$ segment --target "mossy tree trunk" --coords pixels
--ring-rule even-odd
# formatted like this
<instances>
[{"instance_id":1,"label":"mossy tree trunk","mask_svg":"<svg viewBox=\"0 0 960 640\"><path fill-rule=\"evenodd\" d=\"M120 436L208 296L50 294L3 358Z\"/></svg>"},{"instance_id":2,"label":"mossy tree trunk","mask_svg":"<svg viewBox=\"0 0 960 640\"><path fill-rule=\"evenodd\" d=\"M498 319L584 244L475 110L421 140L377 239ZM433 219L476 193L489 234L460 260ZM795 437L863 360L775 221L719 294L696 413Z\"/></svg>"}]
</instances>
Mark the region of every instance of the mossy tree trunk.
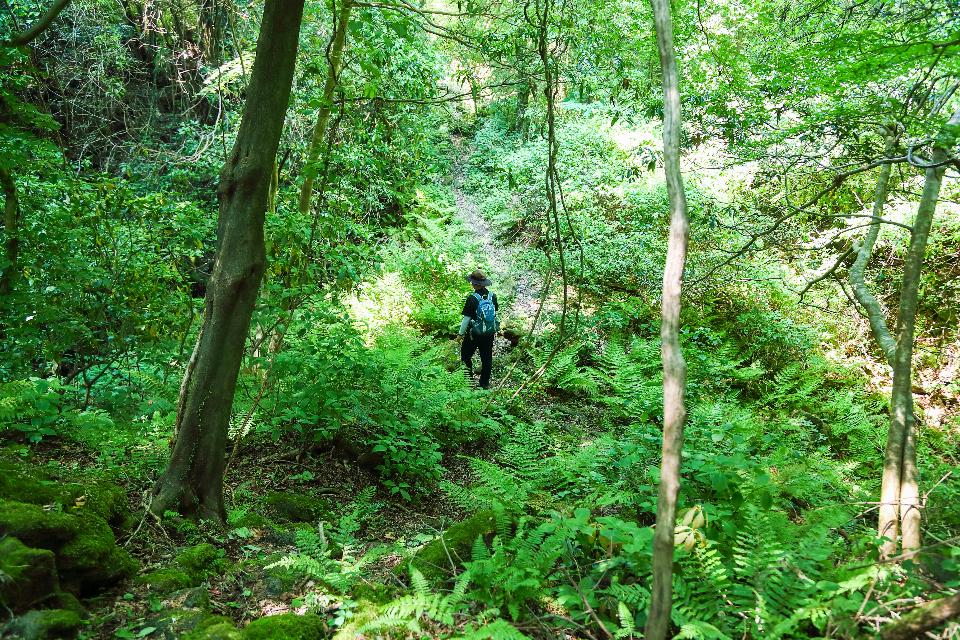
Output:
<instances>
[{"instance_id":1,"label":"mossy tree trunk","mask_svg":"<svg viewBox=\"0 0 960 640\"><path fill-rule=\"evenodd\" d=\"M652 0L659 55L661 63L664 100L664 120L663 124L664 162L671 216L667 254L663 277L661 331L663 372L664 414L661 467L652 566L651 602L644 637L648 640L661 640L667 635L671 619L672 597L672 576L677 498L680 480L680 462L686 413L684 404L686 367L679 340L682 281L687 249L689 230L686 201L679 159L681 117L677 65L674 51L672 18L669 0Z\"/></svg>"},{"instance_id":2,"label":"mossy tree trunk","mask_svg":"<svg viewBox=\"0 0 960 640\"><path fill-rule=\"evenodd\" d=\"M203 323L194 356L183 381L176 427L176 440L170 462L154 488L153 512L159 514L170 509L186 516L223 521L225 514L223 503L224 452L236 383L256 298L265 267L264 220L271 177L291 89L304 0L266 0L252 74L236 143L221 173L219 189L220 208L217 255L207 290Z\"/></svg>"}]
</instances>

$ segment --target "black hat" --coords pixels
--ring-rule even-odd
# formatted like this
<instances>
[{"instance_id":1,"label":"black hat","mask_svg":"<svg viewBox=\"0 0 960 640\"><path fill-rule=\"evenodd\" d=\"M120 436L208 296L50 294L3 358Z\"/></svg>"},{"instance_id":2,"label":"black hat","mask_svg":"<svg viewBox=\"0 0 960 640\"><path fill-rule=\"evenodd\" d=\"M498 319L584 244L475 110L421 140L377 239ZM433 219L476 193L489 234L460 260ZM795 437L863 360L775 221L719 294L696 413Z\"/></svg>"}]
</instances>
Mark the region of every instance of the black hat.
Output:
<instances>
[{"instance_id":1,"label":"black hat","mask_svg":"<svg viewBox=\"0 0 960 640\"><path fill-rule=\"evenodd\" d=\"M466 280L472 284L486 287L492 284L491 280L487 278L483 272L476 270L468 276L466 276Z\"/></svg>"}]
</instances>

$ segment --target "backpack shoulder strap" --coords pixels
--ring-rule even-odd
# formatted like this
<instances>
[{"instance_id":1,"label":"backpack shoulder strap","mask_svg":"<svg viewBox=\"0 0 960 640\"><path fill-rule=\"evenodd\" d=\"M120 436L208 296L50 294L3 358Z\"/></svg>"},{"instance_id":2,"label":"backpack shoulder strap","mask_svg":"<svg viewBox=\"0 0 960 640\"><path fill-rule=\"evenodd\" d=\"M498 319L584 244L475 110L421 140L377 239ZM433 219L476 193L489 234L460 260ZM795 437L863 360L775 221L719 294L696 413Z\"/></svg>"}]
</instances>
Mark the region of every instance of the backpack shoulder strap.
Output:
<instances>
[{"instance_id":1,"label":"backpack shoulder strap","mask_svg":"<svg viewBox=\"0 0 960 640\"><path fill-rule=\"evenodd\" d=\"M479 302L483 301L483 297L478 293L477 292L473 292L471 295L476 298L478 302Z\"/></svg>"}]
</instances>

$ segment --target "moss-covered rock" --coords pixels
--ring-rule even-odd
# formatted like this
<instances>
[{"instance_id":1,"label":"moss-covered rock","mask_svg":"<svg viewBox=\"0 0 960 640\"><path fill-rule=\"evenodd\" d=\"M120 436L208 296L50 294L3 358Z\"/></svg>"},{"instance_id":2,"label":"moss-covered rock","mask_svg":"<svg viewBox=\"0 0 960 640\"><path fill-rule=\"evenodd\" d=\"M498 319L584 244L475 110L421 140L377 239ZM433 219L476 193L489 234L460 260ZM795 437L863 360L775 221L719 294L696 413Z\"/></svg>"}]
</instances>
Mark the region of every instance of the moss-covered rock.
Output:
<instances>
[{"instance_id":1,"label":"moss-covered rock","mask_svg":"<svg viewBox=\"0 0 960 640\"><path fill-rule=\"evenodd\" d=\"M167 567L143 574L136 579L136 583L150 587L151 591L159 593L169 593L194 586L192 577L185 572L177 568Z\"/></svg>"},{"instance_id":2,"label":"moss-covered rock","mask_svg":"<svg viewBox=\"0 0 960 640\"><path fill-rule=\"evenodd\" d=\"M181 569L196 579L201 580L211 573L223 573L229 569L229 563L225 558L225 552L209 543L202 543L185 549L178 554L175 561Z\"/></svg>"},{"instance_id":3,"label":"moss-covered rock","mask_svg":"<svg viewBox=\"0 0 960 640\"><path fill-rule=\"evenodd\" d=\"M252 529L268 529L274 526L274 523L268 518L260 513L249 511L242 514L230 518L228 524L233 527L244 527Z\"/></svg>"},{"instance_id":4,"label":"moss-covered rock","mask_svg":"<svg viewBox=\"0 0 960 640\"><path fill-rule=\"evenodd\" d=\"M230 622L226 621L215 624L189 634L184 640L243 640L243 633Z\"/></svg>"},{"instance_id":5,"label":"moss-covered rock","mask_svg":"<svg viewBox=\"0 0 960 640\"><path fill-rule=\"evenodd\" d=\"M79 526L77 519L73 516L53 510L47 511L37 505L4 499L0 499L0 534L18 538L27 546L55 551L76 536Z\"/></svg>"},{"instance_id":6,"label":"moss-covered rock","mask_svg":"<svg viewBox=\"0 0 960 640\"><path fill-rule=\"evenodd\" d=\"M25 611L34 605L51 598L59 591L59 582L56 570L55 557L52 551L45 549L36 549L28 547L16 538L8 537L0 540L0 572L6 576L0 581L0 604L16 612Z\"/></svg>"},{"instance_id":7,"label":"moss-covered rock","mask_svg":"<svg viewBox=\"0 0 960 640\"><path fill-rule=\"evenodd\" d=\"M208 575L215 574L221 575L229 570L230 564L225 558L225 552L209 543L203 543L183 550L176 556L171 566L161 568L142 575L137 578L136 582L150 587L155 593L169 593L199 586Z\"/></svg>"},{"instance_id":8,"label":"moss-covered rock","mask_svg":"<svg viewBox=\"0 0 960 640\"><path fill-rule=\"evenodd\" d=\"M211 627L224 623L229 623L229 619L222 616L215 616L200 610L178 609L170 609L147 620L146 626L151 626L156 629L149 637L153 639L161 638L165 640L182 640L186 638L206 638L202 634Z\"/></svg>"},{"instance_id":9,"label":"moss-covered rock","mask_svg":"<svg viewBox=\"0 0 960 640\"><path fill-rule=\"evenodd\" d=\"M32 466L19 461L0 459L0 498L37 505L52 505L71 515L83 512L93 512L114 527L122 529L131 521L131 513L128 508L126 494L121 488L105 479L87 474L78 482L76 477L66 480L59 478L53 470Z\"/></svg>"},{"instance_id":10,"label":"moss-covered rock","mask_svg":"<svg viewBox=\"0 0 960 640\"><path fill-rule=\"evenodd\" d=\"M239 640L242 636L240 630L236 628L230 619L224 616L212 615L204 618L195 626L193 630L184 636L182 640Z\"/></svg>"},{"instance_id":11,"label":"moss-covered rock","mask_svg":"<svg viewBox=\"0 0 960 640\"><path fill-rule=\"evenodd\" d=\"M72 611L78 615L81 619L85 619L90 616L77 597L68 592L60 591L51 602L52 607Z\"/></svg>"},{"instance_id":12,"label":"moss-covered rock","mask_svg":"<svg viewBox=\"0 0 960 640\"><path fill-rule=\"evenodd\" d=\"M164 600L164 605L169 608L197 609L208 610L210 603L210 593L205 587L194 587L192 588L187 588L172 592Z\"/></svg>"},{"instance_id":13,"label":"moss-covered rock","mask_svg":"<svg viewBox=\"0 0 960 640\"><path fill-rule=\"evenodd\" d=\"M330 513L330 506L327 500L309 494L277 491L268 493L264 500L266 506L278 519L288 522L311 522L328 517Z\"/></svg>"},{"instance_id":14,"label":"moss-covered rock","mask_svg":"<svg viewBox=\"0 0 960 640\"><path fill-rule=\"evenodd\" d=\"M323 620L319 616L308 614L303 616L292 613L269 616L254 621L243 630L242 636L244 640L319 640L327 636L327 628Z\"/></svg>"},{"instance_id":15,"label":"moss-covered rock","mask_svg":"<svg viewBox=\"0 0 960 640\"><path fill-rule=\"evenodd\" d=\"M78 614L72 611L61 609L32 610L22 616L13 619L4 629L5 637L9 635L24 640L63 640L77 637L82 623Z\"/></svg>"},{"instance_id":16,"label":"moss-covered rock","mask_svg":"<svg viewBox=\"0 0 960 640\"><path fill-rule=\"evenodd\" d=\"M451 561L459 567L470 558L473 545L478 537L486 537L496 532L496 516L491 510L483 510L462 521L451 526L437 539L424 546L411 558L409 564L416 568L429 580L437 580L449 576L451 569ZM408 565L400 564L397 568L398 573L405 573Z\"/></svg>"},{"instance_id":17,"label":"moss-covered rock","mask_svg":"<svg viewBox=\"0 0 960 640\"><path fill-rule=\"evenodd\" d=\"M29 562L20 557L13 572L32 581L32 587L17 587L18 608L24 607L25 598L37 596L39 576L44 575L45 591L51 584L50 564L52 559L60 587L78 594L88 594L133 574L138 565L125 550L117 546L115 536L110 524L121 525L129 518L125 493L119 487L97 478L84 476L82 482L65 481L46 468L28 466L22 462L0 459L0 538L17 539L27 548L31 548ZM6 541L3 555L23 555L25 551ZM59 589L54 585L47 595L60 596ZM14 597L5 591L0 597L11 601ZM58 602L54 598L46 606ZM72 605L70 609L83 609Z\"/></svg>"},{"instance_id":18,"label":"moss-covered rock","mask_svg":"<svg viewBox=\"0 0 960 640\"><path fill-rule=\"evenodd\" d=\"M57 561L62 582L67 588L86 593L114 583L135 573L138 567L137 563L127 551L117 546L114 533L103 519L91 513L86 513L76 516L79 525L77 535L63 546L57 553Z\"/></svg>"},{"instance_id":19,"label":"moss-covered rock","mask_svg":"<svg viewBox=\"0 0 960 640\"><path fill-rule=\"evenodd\" d=\"M274 598L279 597L294 590L298 582L302 581L302 575L284 566L272 566L276 563L287 557L286 554L278 553L274 553L266 557L263 562L263 576L262 581L267 595Z\"/></svg>"}]
</instances>

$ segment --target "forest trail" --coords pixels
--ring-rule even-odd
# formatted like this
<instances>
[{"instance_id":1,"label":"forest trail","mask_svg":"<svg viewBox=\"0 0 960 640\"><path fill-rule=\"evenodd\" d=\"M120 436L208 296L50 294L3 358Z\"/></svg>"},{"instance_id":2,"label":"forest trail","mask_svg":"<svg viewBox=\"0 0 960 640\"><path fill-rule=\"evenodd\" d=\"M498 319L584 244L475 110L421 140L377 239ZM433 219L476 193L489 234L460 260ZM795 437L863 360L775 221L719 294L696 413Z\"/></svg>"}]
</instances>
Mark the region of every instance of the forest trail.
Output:
<instances>
[{"instance_id":1,"label":"forest trail","mask_svg":"<svg viewBox=\"0 0 960 640\"><path fill-rule=\"evenodd\" d=\"M490 267L488 275L494 284L490 287L510 304L504 311L504 321L515 318L527 331L536 314L542 293L538 275L517 265L518 249L513 245L497 240L495 232L480 210L479 206L464 190L466 165L472 153L470 146L461 136L453 136L452 141L455 151L451 173L451 181L456 203L456 215L481 247Z\"/></svg>"}]
</instances>

